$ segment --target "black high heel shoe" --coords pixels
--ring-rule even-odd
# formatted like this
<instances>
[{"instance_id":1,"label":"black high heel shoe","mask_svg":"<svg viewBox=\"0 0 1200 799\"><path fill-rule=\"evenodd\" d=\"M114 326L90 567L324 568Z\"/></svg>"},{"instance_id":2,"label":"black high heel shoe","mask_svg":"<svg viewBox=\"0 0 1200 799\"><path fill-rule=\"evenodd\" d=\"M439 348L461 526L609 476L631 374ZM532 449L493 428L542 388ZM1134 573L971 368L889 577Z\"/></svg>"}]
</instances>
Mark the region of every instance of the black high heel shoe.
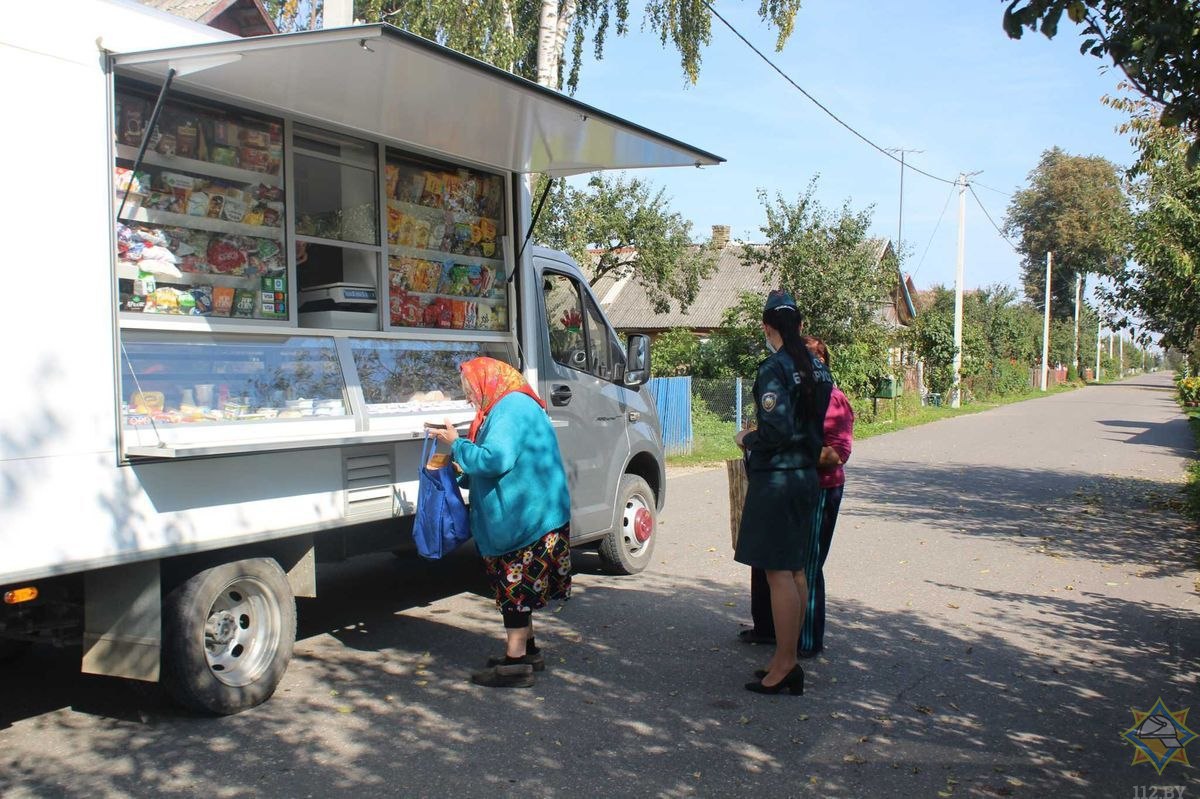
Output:
<instances>
[{"instance_id":1,"label":"black high heel shoe","mask_svg":"<svg viewBox=\"0 0 1200 799\"><path fill-rule=\"evenodd\" d=\"M785 690L794 695L804 695L804 672L801 666L797 665L780 682L770 687L757 680L745 684L745 689L752 692L766 694L778 694Z\"/></svg>"}]
</instances>

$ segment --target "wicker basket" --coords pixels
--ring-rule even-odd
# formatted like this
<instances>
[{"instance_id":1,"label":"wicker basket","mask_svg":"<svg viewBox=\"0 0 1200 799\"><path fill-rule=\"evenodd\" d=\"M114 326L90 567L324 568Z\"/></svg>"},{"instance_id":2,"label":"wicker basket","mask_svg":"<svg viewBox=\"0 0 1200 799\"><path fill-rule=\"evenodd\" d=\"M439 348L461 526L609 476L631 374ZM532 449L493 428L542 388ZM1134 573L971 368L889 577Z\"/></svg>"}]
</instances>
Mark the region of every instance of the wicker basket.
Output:
<instances>
[{"instance_id":1,"label":"wicker basket","mask_svg":"<svg viewBox=\"0 0 1200 799\"><path fill-rule=\"evenodd\" d=\"M747 491L747 477L744 458L729 459L725 461L729 491L730 527L732 545L735 550Z\"/></svg>"}]
</instances>

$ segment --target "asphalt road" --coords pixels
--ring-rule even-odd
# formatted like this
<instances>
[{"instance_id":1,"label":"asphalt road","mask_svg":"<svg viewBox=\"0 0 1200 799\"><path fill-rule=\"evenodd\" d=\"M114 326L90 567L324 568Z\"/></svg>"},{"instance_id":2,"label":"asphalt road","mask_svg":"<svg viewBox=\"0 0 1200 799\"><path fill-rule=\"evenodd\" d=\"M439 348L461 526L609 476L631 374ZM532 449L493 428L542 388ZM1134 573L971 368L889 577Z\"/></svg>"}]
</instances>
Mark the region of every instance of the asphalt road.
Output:
<instances>
[{"instance_id":1,"label":"asphalt road","mask_svg":"<svg viewBox=\"0 0 1200 799\"><path fill-rule=\"evenodd\" d=\"M471 686L466 674L499 649L500 629L476 560L464 555L439 564L368 556L328 569L320 579L321 599L300 601L300 631L294 660L276 696L261 708L225 719L181 715L145 685L77 674L78 655L41 649L6 671L0 690L0 795L9 796L415 796L428 797L747 796L924 797L1009 796L1150 797L1138 787L1188 785L1188 795L1200 792L1193 768L1170 762L1160 776L1121 736L1160 697L1172 712L1197 706L1196 669L1200 645L1196 534L1174 510L1191 441L1163 374L1012 405L864 441L851 458L842 516L827 567L830 615L825 654L809 664L806 696L758 696L740 687L770 653L734 640L748 613L748 572L731 559L725 477L721 469L673 475L652 568L636 578L604 577L588 553L579 553L574 598L558 612L538 615L538 635L550 667L533 689L504 691Z\"/></svg>"}]
</instances>

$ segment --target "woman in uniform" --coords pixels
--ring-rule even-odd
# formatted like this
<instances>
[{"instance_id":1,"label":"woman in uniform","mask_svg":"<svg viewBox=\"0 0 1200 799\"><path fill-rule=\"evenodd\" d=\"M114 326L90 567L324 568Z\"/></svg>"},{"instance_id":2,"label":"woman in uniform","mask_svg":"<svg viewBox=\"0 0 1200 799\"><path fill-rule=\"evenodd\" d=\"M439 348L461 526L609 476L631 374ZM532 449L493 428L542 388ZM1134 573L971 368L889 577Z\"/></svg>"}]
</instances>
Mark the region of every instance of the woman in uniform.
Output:
<instances>
[{"instance_id":1,"label":"woman in uniform","mask_svg":"<svg viewBox=\"0 0 1200 799\"><path fill-rule=\"evenodd\" d=\"M771 355L760 364L754 386L757 428L739 432L734 440L747 452L747 491L734 560L766 572L775 630L775 652L767 668L756 673L759 678L744 685L748 691L774 694L786 690L795 696L803 693L804 672L797 662L797 646L808 590L806 571L821 518L821 493L816 469L823 443L823 424L833 385L829 370L809 353L799 334L801 318L792 297L784 291L772 291L768 296L762 317L763 331Z\"/></svg>"}]
</instances>

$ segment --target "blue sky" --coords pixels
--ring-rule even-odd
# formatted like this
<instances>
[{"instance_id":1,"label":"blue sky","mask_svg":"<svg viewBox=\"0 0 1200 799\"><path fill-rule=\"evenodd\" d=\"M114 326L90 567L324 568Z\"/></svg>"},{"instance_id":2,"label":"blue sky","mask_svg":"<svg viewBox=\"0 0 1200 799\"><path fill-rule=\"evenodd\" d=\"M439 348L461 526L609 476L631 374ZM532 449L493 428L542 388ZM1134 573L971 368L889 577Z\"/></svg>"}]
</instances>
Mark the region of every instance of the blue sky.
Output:
<instances>
[{"instance_id":1,"label":"blue sky","mask_svg":"<svg viewBox=\"0 0 1200 799\"><path fill-rule=\"evenodd\" d=\"M796 29L780 54L773 51L774 35L756 16L757 1L716 3L717 10L794 80L846 122L883 147L917 148L925 152L906 156L909 163L951 180L961 171L982 171L977 182L1009 193L1023 186L1043 151L1056 145L1075 155L1101 155L1124 167L1132 158L1128 140L1114 130L1123 117L1100 103L1101 96L1115 93L1120 74L1094 57L1079 55L1077 29L1065 21L1054 41L1030 34L1011 42L1000 29L1004 2L985 0L805 0L796 18ZM714 18L712 44L705 50L699 82L693 87L683 78L674 49L661 49L657 38L634 22L629 36L609 39L603 60L585 62L576 98L726 158L726 163L714 168L642 170L634 174L666 189L674 209L691 221L697 238L707 237L713 224L730 224L734 239L760 241L764 214L755 192L760 188L795 201L813 176L820 174L817 197L826 208L837 209L848 199L855 210L874 205L873 235L897 238L900 167L838 125L790 85ZM903 240L909 252L905 267L920 288L953 284L957 241L957 193L946 206L953 188L909 171L904 181ZM967 192L964 283L969 288L999 283L1020 286L1019 258L994 229ZM1001 225L1010 198L976 185L976 191L996 223Z\"/></svg>"}]
</instances>

